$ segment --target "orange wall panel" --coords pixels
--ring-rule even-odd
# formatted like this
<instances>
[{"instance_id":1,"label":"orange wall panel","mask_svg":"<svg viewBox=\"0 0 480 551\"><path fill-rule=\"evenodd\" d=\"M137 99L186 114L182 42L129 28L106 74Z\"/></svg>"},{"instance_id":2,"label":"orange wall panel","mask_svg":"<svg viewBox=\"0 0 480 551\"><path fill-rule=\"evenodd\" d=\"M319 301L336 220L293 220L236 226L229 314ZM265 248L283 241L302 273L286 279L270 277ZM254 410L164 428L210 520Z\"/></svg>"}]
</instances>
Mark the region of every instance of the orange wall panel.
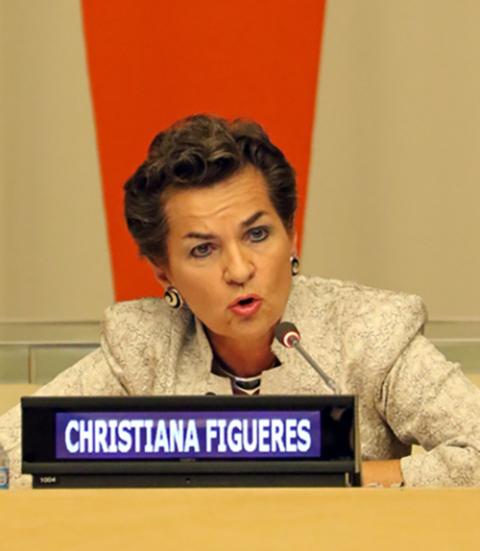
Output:
<instances>
[{"instance_id":1,"label":"orange wall panel","mask_svg":"<svg viewBox=\"0 0 480 551\"><path fill-rule=\"evenodd\" d=\"M241 116L255 119L265 126L273 141L283 149L297 171L300 201L297 227L301 238L307 180L325 0L246 0L239 2L182 0L174 3L161 0L118 0L114 2L82 0L89 71L94 108L116 300L157 295L161 292L145 261L140 260L123 219L123 184L144 158L148 144L156 133L176 120L189 114L203 112L213 113L229 118Z\"/></svg>"}]
</instances>

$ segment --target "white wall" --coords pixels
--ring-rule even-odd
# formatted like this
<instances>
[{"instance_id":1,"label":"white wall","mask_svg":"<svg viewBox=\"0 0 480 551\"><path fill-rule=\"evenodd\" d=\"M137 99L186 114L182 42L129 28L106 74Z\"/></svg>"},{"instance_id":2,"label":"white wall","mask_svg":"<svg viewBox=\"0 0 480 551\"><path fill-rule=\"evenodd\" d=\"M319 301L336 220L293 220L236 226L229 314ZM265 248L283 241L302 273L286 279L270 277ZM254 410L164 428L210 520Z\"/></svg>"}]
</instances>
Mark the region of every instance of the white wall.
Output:
<instances>
[{"instance_id":1,"label":"white wall","mask_svg":"<svg viewBox=\"0 0 480 551\"><path fill-rule=\"evenodd\" d=\"M480 2L463 0L329 0L328 5L318 94L302 266L307 272L360 281L367 284L419 293L426 299L432 319L480 319L480 69Z\"/></svg>"},{"instance_id":2,"label":"white wall","mask_svg":"<svg viewBox=\"0 0 480 551\"><path fill-rule=\"evenodd\" d=\"M3 18L1 52L3 59L0 78L3 82L3 107L0 121L6 138L0 159L1 193L0 213L2 237L0 242L1 288L0 320L79 320L98 319L104 307L113 301L113 297L92 112L85 61L80 5L77 1L51 0L39 2L28 0L1 0L0 7Z\"/></svg>"}]
</instances>

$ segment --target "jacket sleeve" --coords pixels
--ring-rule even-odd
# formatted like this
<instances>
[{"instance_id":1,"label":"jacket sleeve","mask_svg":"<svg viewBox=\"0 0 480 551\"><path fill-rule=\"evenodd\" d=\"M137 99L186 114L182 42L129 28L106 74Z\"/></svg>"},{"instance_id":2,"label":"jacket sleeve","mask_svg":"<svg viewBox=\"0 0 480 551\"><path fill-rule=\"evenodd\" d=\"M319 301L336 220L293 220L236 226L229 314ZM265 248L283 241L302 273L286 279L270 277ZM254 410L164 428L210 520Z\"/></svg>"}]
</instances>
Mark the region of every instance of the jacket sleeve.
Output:
<instances>
[{"instance_id":1,"label":"jacket sleeve","mask_svg":"<svg viewBox=\"0 0 480 551\"><path fill-rule=\"evenodd\" d=\"M450 362L423 336L417 335L398 358L384 380L378 406L387 423L403 443L421 445L426 452L401 458L401 467L406 486L469 486L480 485L480 390L465 377L459 365Z\"/></svg>"},{"instance_id":2,"label":"jacket sleeve","mask_svg":"<svg viewBox=\"0 0 480 551\"><path fill-rule=\"evenodd\" d=\"M104 340L101 348L96 350L71 367L67 369L50 382L35 393L36 396L117 396L126 395L127 393L120 380L117 366ZM10 488L31 487L31 475L21 475L21 412L19 404L0 417L0 443L8 453L10 476Z\"/></svg>"}]
</instances>

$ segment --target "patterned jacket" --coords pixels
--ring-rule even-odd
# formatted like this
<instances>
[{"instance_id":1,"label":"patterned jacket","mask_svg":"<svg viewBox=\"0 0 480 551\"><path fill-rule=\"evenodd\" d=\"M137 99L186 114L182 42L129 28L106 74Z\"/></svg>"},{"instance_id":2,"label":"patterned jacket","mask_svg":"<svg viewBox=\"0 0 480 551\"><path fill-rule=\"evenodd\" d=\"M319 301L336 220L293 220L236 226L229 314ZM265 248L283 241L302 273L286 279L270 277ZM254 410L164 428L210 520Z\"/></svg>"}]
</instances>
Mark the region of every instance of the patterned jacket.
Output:
<instances>
[{"instance_id":1,"label":"patterned jacket","mask_svg":"<svg viewBox=\"0 0 480 551\"><path fill-rule=\"evenodd\" d=\"M347 282L297 276L283 318L296 324L302 335L302 343L327 374L335 380L340 393L359 395L361 452L364 460L400 458L405 484L411 486L480 485L480 392L463 374L460 366L449 362L421 333L427 315L421 299L416 296L375 289ZM212 352L202 324L185 308L173 312L161 299L151 298L117 304L106 310L100 347L38 391L38 395L152 395L231 394L230 379L212 373ZM274 342L272 348L281 365L262 373L261 394L324 394L332 392L300 355ZM0 441L10 455L11 486L31 484L29 477L20 475L20 415L18 405L0 418ZM410 455L412 443L421 445L427 453Z\"/></svg>"}]
</instances>

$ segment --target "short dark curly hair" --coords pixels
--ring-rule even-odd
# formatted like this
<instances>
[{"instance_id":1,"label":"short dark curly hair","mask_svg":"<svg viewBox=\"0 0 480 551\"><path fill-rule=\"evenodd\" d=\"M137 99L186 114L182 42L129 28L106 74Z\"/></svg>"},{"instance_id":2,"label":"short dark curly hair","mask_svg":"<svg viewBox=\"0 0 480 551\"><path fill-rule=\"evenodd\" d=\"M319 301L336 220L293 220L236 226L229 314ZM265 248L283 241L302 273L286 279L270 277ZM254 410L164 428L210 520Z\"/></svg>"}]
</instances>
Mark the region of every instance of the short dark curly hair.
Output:
<instances>
[{"instance_id":1,"label":"short dark curly hair","mask_svg":"<svg viewBox=\"0 0 480 551\"><path fill-rule=\"evenodd\" d=\"M261 126L253 121L237 119L230 122L217 116L207 115L194 115L179 121L169 128L156 135L149 148L147 158L125 184L125 216L128 228L139 248L140 254L157 264L168 263L167 247L168 225L164 208L166 198L172 191L212 186L226 179L248 165L258 168L265 179L270 200L288 232L292 230L297 202L295 172L280 149L273 144Z\"/></svg>"}]
</instances>

